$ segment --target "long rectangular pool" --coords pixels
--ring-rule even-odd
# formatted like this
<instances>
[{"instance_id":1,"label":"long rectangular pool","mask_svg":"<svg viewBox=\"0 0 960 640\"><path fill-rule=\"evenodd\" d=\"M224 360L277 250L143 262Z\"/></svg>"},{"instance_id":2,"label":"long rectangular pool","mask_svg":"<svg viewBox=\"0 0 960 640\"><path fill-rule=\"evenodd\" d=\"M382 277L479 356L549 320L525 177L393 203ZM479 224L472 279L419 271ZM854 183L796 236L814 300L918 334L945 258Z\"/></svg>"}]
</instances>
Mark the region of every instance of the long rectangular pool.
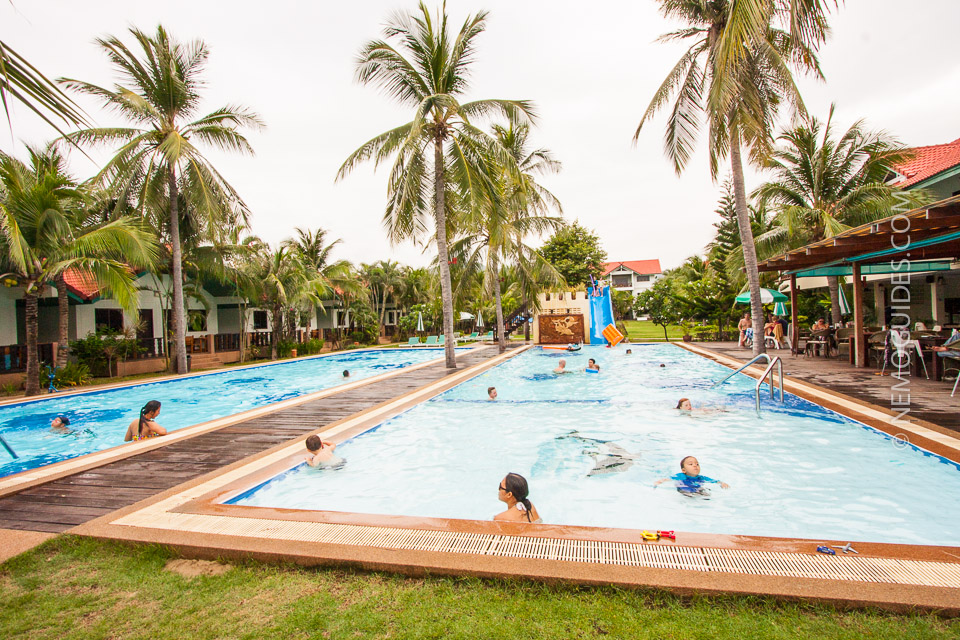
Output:
<instances>
[{"instance_id":1,"label":"long rectangular pool","mask_svg":"<svg viewBox=\"0 0 960 640\"><path fill-rule=\"evenodd\" d=\"M373 349L256 366L230 371L67 396L54 395L37 401L18 403L0 407L0 434L20 458L13 459L0 447L0 477L39 467L122 444L128 424L138 417L140 408L149 400L158 400L163 404L157 422L170 431L267 405L441 357L442 349ZM54 433L49 424L59 414L70 419L69 433ZM343 370L350 370L349 378L343 378Z\"/></svg>"},{"instance_id":2,"label":"long rectangular pool","mask_svg":"<svg viewBox=\"0 0 960 640\"><path fill-rule=\"evenodd\" d=\"M545 523L575 525L895 543L960 545L960 469L956 464L788 393L783 405L764 394L761 414L754 411L754 381L740 375L715 390L710 386L731 370L674 345L630 345L613 349L589 347L571 354L534 348L343 443L336 451L348 462L340 469L314 469L301 465L230 500L242 505L484 520L503 510L496 487L507 472L521 473L530 481L531 497ZM657 480L678 474L682 457L697 456L703 474L730 484L729 490L711 483L707 494L691 496L678 491L673 481L654 486ZM691 398L695 411L685 413L675 408L681 396ZM591 356L602 366L599 375L582 371ZM568 375L551 374L560 359L567 360ZM490 385L498 389L497 401L486 399Z\"/></svg>"}]
</instances>

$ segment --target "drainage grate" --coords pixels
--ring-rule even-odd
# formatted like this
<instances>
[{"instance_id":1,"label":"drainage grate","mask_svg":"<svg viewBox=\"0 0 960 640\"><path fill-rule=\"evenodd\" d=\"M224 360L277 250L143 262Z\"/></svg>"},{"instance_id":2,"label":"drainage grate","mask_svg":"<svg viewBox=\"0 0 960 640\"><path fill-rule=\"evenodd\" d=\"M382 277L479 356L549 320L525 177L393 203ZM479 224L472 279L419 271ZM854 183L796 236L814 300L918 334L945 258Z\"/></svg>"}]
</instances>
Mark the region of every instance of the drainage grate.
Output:
<instances>
[{"instance_id":1,"label":"drainage grate","mask_svg":"<svg viewBox=\"0 0 960 640\"><path fill-rule=\"evenodd\" d=\"M552 560L669 569L910 585L960 588L960 564L864 557L812 555L808 554L608 542L394 528L173 513L148 508L113 521L116 525L189 532L406 550Z\"/></svg>"}]
</instances>

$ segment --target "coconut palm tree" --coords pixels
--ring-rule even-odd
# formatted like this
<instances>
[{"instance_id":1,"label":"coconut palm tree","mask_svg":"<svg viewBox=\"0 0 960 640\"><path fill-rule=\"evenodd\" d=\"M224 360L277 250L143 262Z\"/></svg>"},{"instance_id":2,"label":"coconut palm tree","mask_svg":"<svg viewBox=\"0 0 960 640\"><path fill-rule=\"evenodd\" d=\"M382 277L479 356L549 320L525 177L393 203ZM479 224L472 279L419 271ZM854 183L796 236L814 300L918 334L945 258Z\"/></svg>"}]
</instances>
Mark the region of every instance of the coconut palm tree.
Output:
<instances>
[{"instance_id":1,"label":"coconut palm tree","mask_svg":"<svg viewBox=\"0 0 960 640\"><path fill-rule=\"evenodd\" d=\"M467 214L464 220L464 237L457 242L453 255L463 259L466 271L484 270L483 287L493 294L497 320L498 342L500 353L506 349L504 318L502 300L502 267L513 262L520 264L539 260L543 261L545 271L553 271L555 284L559 286L563 278L525 241L531 234L536 235L559 228L562 224L562 219L546 214L553 208L562 214L562 208L556 196L535 181L538 175L559 171L561 165L547 148L531 150L528 143L529 126L525 124L512 124L506 126L494 125L493 129L496 139L511 155L511 166L494 169L496 192L478 216ZM514 164L519 171L511 170Z\"/></svg>"},{"instance_id":2,"label":"coconut palm tree","mask_svg":"<svg viewBox=\"0 0 960 640\"><path fill-rule=\"evenodd\" d=\"M839 138L835 138L832 126L835 108L833 104L825 122L810 116L783 132L767 166L773 173L772 180L760 186L752 195L776 212L773 229L756 238L758 245L777 253L830 237L852 227L888 216L894 203L893 195L898 189L885 183L894 167L909 158L909 152L883 131L867 131L862 120L855 122ZM839 284L837 276L828 276L833 324L842 321L839 303ZM921 191L901 194L918 206L929 200Z\"/></svg>"},{"instance_id":3,"label":"coconut palm tree","mask_svg":"<svg viewBox=\"0 0 960 640\"><path fill-rule=\"evenodd\" d=\"M362 263L358 271L359 279L365 283L369 294L369 299L373 309L378 315L381 327L385 324L387 302L392 299L396 303L399 290L403 283L402 272L398 262L389 260L382 260L371 264Z\"/></svg>"},{"instance_id":4,"label":"coconut palm tree","mask_svg":"<svg viewBox=\"0 0 960 640\"><path fill-rule=\"evenodd\" d=\"M327 289L334 292L348 293L352 295L361 295L364 291L361 284L353 272L351 263L346 260L331 260L331 251L343 241L338 238L327 243L328 232L320 227L315 231L297 227L294 238L285 240L281 245L292 251L306 269L315 274ZM322 303L314 308L317 313L326 313Z\"/></svg>"},{"instance_id":5,"label":"coconut palm tree","mask_svg":"<svg viewBox=\"0 0 960 640\"><path fill-rule=\"evenodd\" d=\"M201 102L202 72L209 55L207 46L199 40L184 44L173 39L161 25L153 36L133 28L129 30L140 49L140 56L115 36L96 40L119 73L123 83L111 89L74 79L61 80L71 89L101 99L106 106L133 123L132 127L89 128L70 134L69 139L80 145L102 146L120 144L119 150L93 180L97 185L108 185L120 201L132 201L140 214L146 217L159 210L166 211L165 223L172 255L173 310L177 372L186 374L185 322L182 266L181 225L185 206L198 228L225 228L235 222L238 213L246 216L246 207L237 193L202 153L197 143L207 144L221 150L252 154L252 148L238 129L244 126L259 128L263 125L257 115L242 107L226 106L194 120Z\"/></svg>"},{"instance_id":6,"label":"coconut palm tree","mask_svg":"<svg viewBox=\"0 0 960 640\"><path fill-rule=\"evenodd\" d=\"M634 135L636 141L644 124L676 97L668 119L664 143L666 154L679 174L690 160L704 119L707 124L711 174L716 180L721 162L729 156L754 325L762 327L763 315L755 245L751 230L743 172L742 151L747 150L753 163L759 163L769 152L775 118L781 104L786 101L796 112L803 112L803 104L789 67L823 78L815 52L828 33L825 17L828 2L824 0L742 0L659 0L661 13L667 18L684 22L689 26L662 36L661 41L688 40L694 41L655 93ZM765 351L762 341L754 341L754 354Z\"/></svg>"},{"instance_id":7,"label":"coconut palm tree","mask_svg":"<svg viewBox=\"0 0 960 640\"><path fill-rule=\"evenodd\" d=\"M372 159L376 166L395 155L388 184L388 202L383 222L392 241L421 240L427 232L429 213L433 213L434 239L437 244L444 326L446 366L455 369L453 298L450 275L447 238L452 226L450 197L461 199L463 209L481 208L492 177L485 173L489 153L494 152L500 162L509 163L509 157L492 138L474 125L473 119L500 115L512 121L533 119L533 107L526 101L492 99L461 103L476 50L476 38L485 30L486 11L468 17L456 35L451 34L444 7L436 21L421 1L417 15L396 14L384 29L387 40L371 40L361 49L356 76L361 83L379 86L400 103L413 109L413 119L370 140L350 155L341 167L336 178L342 179L361 162Z\"/></svg>"},{"instance_id":8,"label":"coconut palm tree","mask_svg":"<svg viewBox=\"0 0 960 640\"><path fill-rule=\"evenodd\" d=\"M21 55L0 40L0 97L8 122L10 122L9 99L19 102L32 111L61 134L65 135L53 117L67 125L86 126L87 122L81 109L49 79Z\"/></svg>"},{"instance_id":9,"label":"coconut palm tree","mask_svg":"<svg viewBox=\"0 0 960 640\"><path fill-rule=\"evenodd\" d=\"M59 292L65 293L64 273L71 269L90 274L97 284L128 310L135 310L138 298L131 267L150 267L155 262L157 250L155 239L130 218L122 218L102 224L86 226L77 222L83 196L64 170L61 157L54 150L43 151L30 148L30 165L0 151L0 233L7 276L13 277L24 287L26 340L27 345L26 394L39 394L39 365L37 353L38 302L48 283L57 283ZM60 295L60 339L65 342L66 319L63 312L66 296Z\"/></svg>"}]
</instances>

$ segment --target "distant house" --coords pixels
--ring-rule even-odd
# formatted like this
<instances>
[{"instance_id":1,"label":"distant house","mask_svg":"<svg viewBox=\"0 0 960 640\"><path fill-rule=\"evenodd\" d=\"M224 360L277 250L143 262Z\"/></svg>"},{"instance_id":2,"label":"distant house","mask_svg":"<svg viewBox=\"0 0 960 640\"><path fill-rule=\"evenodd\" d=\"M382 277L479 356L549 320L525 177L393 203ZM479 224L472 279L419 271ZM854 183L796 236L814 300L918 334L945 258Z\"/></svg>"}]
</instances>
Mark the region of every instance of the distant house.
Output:
<instances>
[{"instance_id":1,"label":"distant house","mask_svg":"<svg viewBox=\"0 0 960 640\"><path fill-rule=\"evenodd\" d=\"M652 287L653 283L662 276L662 270L658 258L648 260L639 260L615 262L608 262L603 265L603 277L610 279L612 288L619 291L629 291L633 296Z\"/></svg>"},{"instance_id":2,"label":"distant house","mask_svg":"<svg viewBox=\"0 0 960 640\"><path fill-rule=\"evenodd\" d=\"M889 184L905 189L926 189L934 195L934 200L939 200L960 194L960 138L950 143L930 146L916 147L908 150L913 154L910 159L894 168L894 175Z\"/></svg>"}]
</instances>

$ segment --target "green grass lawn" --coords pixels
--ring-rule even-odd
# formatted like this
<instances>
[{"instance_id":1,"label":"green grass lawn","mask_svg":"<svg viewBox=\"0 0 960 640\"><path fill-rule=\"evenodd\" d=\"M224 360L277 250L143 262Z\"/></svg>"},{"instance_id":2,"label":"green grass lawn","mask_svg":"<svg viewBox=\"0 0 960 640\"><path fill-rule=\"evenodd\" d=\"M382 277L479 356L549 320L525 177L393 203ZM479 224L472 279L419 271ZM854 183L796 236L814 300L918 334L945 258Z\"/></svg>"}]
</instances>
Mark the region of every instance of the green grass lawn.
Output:
<instances>
[{"instance_id":1,"label":"green grass lawn","mask_svg":"<svg viewBox=\"0 0 960 640\"><path fill-rule=\"evenodd\" d=\"M664 333L663 328L649 321L638 321L626 320L624 323L627 329L629 340L637 342L664 341ZM667 328L667 334L670 341L678 341L682 339L683 331L679 325L669 325Z\"/></svg>"},{"instance_id":2,"label":"green grass lawn","mask_svg":"<svg viewBox=\"0 0 960 640\"><path fill-rule=\"evenodd\" d=\"M432 577L416 578L348 570L311 569L250 563L235 566L221 575L184 577L164 568L175 555L158 546L128 546L63 535L0 566L0 638L62 639L141 638L146 640L226 638L277 639L322 638L518 638L698 638L956 638L960 632L960 622L924 615L896 615L872 611L842 612L826 606L785 603L754 597L678 597L658 591L591 587L551 586L531 582Z\"/></svg>"}]
</instances>

